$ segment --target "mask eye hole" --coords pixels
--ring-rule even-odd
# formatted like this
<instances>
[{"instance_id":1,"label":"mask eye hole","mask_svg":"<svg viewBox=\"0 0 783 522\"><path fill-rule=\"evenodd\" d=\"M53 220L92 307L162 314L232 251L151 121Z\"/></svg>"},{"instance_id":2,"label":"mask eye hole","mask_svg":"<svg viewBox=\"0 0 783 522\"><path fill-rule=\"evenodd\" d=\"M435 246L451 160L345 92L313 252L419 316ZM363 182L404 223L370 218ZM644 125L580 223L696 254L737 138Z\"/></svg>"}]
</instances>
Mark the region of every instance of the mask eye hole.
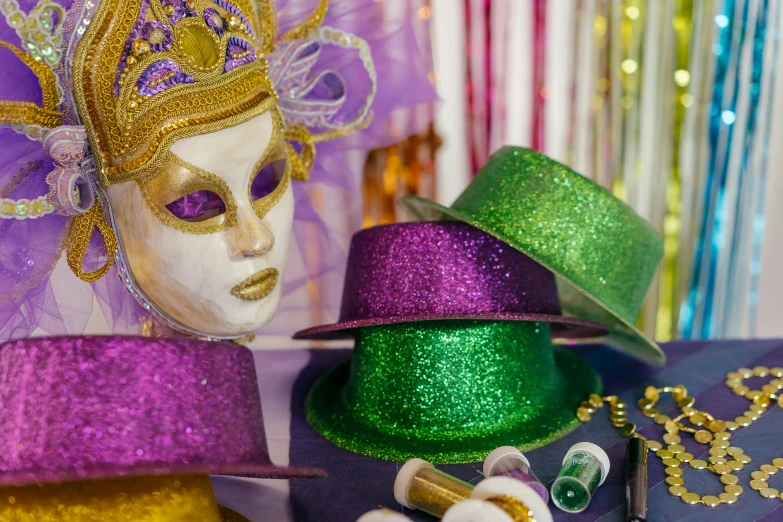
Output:
<instances>
[{"instance_id":1,"label":"mask eye hole","mask_svg":"<svg viewBox=\"0 0 783 522\"><path fill-rule=\"evenodd\" d=\"M250 188L251 201L255 201L270 195L280 184L284 177L287 163L287 159L280 159L272 162L261 168L254 178Z\"/></svg>"},{"instance_id":2,"label":"mask eye hole","mask_svg":"<svg viewBox=\"0 0 783 522\"><path fill-rule=\"evenodd\" d=\"M194 223L205 221L223 214L226 212L226 207L224 202L220 196L214 192L207 190L200 190L186 195L164 206L168 211L177 218L184 221Z\"/></svg>"}]
</instances>

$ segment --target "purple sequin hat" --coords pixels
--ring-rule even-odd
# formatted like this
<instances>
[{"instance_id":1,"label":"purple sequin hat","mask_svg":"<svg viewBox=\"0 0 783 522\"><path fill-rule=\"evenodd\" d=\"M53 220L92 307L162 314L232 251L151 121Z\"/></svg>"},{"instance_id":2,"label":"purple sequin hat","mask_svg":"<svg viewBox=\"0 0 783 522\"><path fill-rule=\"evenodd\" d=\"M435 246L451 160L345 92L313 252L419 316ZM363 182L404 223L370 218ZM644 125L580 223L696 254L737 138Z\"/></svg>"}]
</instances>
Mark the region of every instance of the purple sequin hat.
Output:
<instances>
[{"instance_id":1,"label":"purple sequin hat","mask_svg":"<svg viewBox=\"0 0 783 522\"><path fill-rule=\"evenodd\" d=\"M232 344L189 339L125 337L108 337L60 337L17 340L0 345L0 486L139 475L190 474L234 475L274 478L300 478L326 476L322 469L278 467L269 460L253 356L247 348Z\"/></svg>"},{"instance_id":2,"label":"purple sequin hat","mask_svg":"<svg viewBox=\"0 0 783 522\"><path fill-rule=\"evenodd\" d=\"M351 243L339 322L306 329L294 335L294 339L330 339L351 337L355 328L379 325L428 320L461 319L476 319L550 322L554 338L588 338L603 336L607 331L601 324L561 314L554 275L530 258L480 230L460 222L415 222L380 226L363 230L355 234Z\"/></svg>"}]
</instances>

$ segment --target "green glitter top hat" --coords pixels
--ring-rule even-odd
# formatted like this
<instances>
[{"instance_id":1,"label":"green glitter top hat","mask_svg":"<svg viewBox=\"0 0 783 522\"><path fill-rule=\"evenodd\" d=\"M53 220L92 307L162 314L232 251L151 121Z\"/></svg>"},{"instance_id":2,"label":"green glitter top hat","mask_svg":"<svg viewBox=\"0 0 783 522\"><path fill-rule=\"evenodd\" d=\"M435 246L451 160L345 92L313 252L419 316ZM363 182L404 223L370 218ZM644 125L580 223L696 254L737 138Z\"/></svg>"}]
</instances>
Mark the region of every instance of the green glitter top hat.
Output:
<instances>
[{"instance_id":1,"label":"green glitter top hat","mask_svg":"<svg viewBox=\"0 0 783 522\"><path fill-rule=\"evenodd\" d=\"M382 459L402 461L417 457L436 463L460 463L481 461L498 446L510 445L525 450L541 446L564 435L579 425L575 409L592 393L601 393L601 382L593 369L575 354L551 345L549 323L476 320L438 320L363 327L356 331L353 359L332 369L316 382L307 397L305 407L307 419L317 432L336 445L354 452Z\"/></svg>"},{"instance_id":2,"label":"green glitter top hat","mask_svg":"<svg viewBox=\"0 0 783 522\"><path fill-rule=\"evenodd\" d=\"M649 363L663 365L666 358L658 345L636 327L635 323L663 252L661 239L648 223L605 189L567 167L535 151L517 147L505 147L495 153L450 208L413 196L403 198L402 204L421 219L432 220L448 217L469 223L514 247L550 270L557 276L561 304L564 314L591 320L608 326L610 330L607 343Z\"/></svg>"}]
</instances>

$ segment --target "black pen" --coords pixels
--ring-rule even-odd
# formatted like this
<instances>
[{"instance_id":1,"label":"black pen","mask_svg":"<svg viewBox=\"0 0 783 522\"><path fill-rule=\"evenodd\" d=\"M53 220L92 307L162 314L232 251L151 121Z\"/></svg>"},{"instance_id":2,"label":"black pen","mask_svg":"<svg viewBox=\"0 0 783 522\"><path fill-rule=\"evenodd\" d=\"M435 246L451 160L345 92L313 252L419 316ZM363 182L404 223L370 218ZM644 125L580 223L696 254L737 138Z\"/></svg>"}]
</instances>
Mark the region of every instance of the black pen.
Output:
<instances>
[{"instance_id":1,"label":"black pen","mask_svg":"<svg viewBox=\"0 0 783 522\"><path fill-rule=\"evenodd\" d=\"M637 438L632 438L628 443L625 472L626 510L626 522L646 522L648 510L648 472L647 468L648 456L646 444L644 440Z\"/></svg>"}]
</instances>

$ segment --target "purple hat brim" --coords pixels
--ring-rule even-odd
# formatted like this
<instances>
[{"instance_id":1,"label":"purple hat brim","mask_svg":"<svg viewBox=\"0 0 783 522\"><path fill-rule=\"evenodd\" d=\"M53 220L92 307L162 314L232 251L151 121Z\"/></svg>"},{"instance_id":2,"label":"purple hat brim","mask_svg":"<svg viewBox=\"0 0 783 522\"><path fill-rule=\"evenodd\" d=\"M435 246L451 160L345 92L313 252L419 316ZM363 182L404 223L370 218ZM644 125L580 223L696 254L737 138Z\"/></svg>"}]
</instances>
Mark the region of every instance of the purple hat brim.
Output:
<instances>
[{"instance_id":1,"label":"purple hat brim","mask_svg":"<svg viewBox=\"0 0 783 522\"><path fill-rule=\"evenodd\" d=\"M293 339L300 340L331 340L352 338L356 329L366 327L413 322L443 320L482 320L543 322L552 324L552 338L563 339L588 339L602 337L608 333L607 328L599 323L575 317L545 314L506 313L498 312L496 313L439 314L420 314L389 317L352 320L317 326L300 331L293 335Z\"/></svg>"},{"instance_id":2,"label":"purple hat brim","mask_svg":"<svg viewBox=\"0 0 783 522\"><path fill-rule=\"evenodd\" d=\"M243 476L265 478L306 478L326 476L324 471L312 468L276 466L269 458L254 359L249 349L231 344L185 338L161 338L85 336L19 339L0 345L0 403L4 404L0 417L0 485L22 485L148 475L195 474Z\"/></svg>"},{"instance_id":3,"label":"purple hat brim","mask_svg":"<svg viewBox=\"0 0 783 522\"><path fill-rule=\"evenodd\" d=\"M122 466L99 466L78 470L51 470L13 471L0 473L0 486L14 486L18 487L27 485L139 476L184 475L201 474L257 478L274 479L317 478L328 476L324 470L316 468L294 467L280 467L273 464L228 464L212 465L206 464L180 465L154 465L145 463L140 465Z\"/></svg>"}]
</instances>

